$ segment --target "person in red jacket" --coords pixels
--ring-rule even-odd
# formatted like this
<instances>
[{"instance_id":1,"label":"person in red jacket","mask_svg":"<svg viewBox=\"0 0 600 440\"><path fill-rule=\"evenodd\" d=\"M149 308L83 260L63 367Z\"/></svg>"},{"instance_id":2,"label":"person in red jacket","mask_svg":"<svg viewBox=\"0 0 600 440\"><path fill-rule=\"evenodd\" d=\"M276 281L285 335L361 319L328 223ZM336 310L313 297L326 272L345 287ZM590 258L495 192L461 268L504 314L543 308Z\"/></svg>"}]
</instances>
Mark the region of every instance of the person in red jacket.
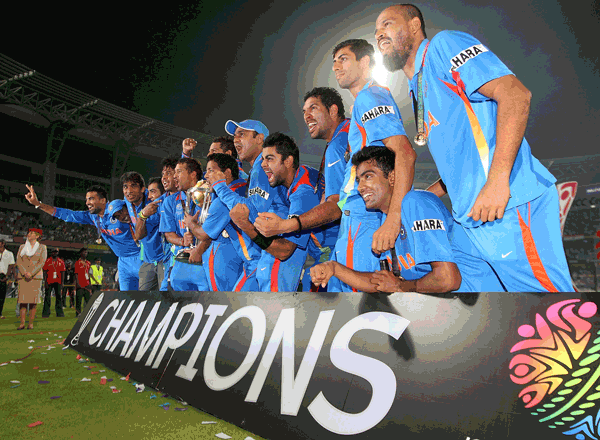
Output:
<instances>
[{"instance_id":1,"label":"person in red jacket","mask_svg":"<svg viewBox=\"0 0 600 440\"><path fill-rule=\"evenodd\" d=\"M89 272L91 265L90 261L87 260L87 256L88 252L86 248L82 248L79 253L80 257L75 263L74 268L75 274L76 296L76 318L80 315L82 306L81 303L82 296L84 300L84 308L90 298L91 292L91 285L89 277Z\"/></svg>"},{"instance_id":2,"label":"person in red jacket","mask_svg":"<svg viewBox=\"0 0 600 440\"><path fill-rule=\"evenodd\" d=\"M63 260L58 257L59 251L56 247L51 252L50 257L47 259L43 268L45 280L45 296L42 314L42 318L50 318L50 313L52 292L54 292L56 298L55 305L56 317L64 317L62 293L62 285L64 282L64 275L66 268Z\"/></svg>"}]
</instances>

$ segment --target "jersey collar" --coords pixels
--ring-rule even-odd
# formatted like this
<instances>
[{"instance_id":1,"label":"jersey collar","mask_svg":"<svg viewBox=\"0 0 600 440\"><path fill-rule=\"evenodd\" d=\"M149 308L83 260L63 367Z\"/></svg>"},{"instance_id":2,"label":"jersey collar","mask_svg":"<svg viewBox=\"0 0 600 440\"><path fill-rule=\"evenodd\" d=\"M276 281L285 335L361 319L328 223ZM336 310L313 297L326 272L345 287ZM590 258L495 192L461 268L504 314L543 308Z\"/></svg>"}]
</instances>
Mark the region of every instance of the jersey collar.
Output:
<instances>
[{"instance_id":1,"label":"jersey collar","mask_svg":"<svg viewBox=\"0 0 600 440\"><path fill-rule=\"evenodd\" d=\"M346 118L337 126L332 137L332 139L328 144L332 142L342 130L344 128L350 123L350 119L348 118Z\"/></svg>"}]
</instances>

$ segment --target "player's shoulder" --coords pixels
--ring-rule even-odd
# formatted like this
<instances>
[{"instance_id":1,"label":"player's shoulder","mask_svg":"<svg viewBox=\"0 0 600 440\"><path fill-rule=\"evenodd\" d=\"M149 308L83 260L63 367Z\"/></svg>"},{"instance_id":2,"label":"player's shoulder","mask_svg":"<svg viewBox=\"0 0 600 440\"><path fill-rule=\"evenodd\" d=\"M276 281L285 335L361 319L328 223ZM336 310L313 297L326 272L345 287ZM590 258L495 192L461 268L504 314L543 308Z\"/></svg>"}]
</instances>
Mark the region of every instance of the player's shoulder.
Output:
<instances>
[{"instance_id":1,"label":"player's shoulder","mask_svg":"<svg viewBox=\"0 0 600 440\"><path fill-rule=\"evenodd\" d=\"M300 165L296 174L296 176L290 188L290 195L298 191L303 189L305 190L309 188L313 191L318 179L319 172L315 168L305 165Z\"/></svg>"},{"instance_id":2,"label":"player's shoulder","mask_svg":"<svg viewBox=\"0 0 600 440\"><path fill-rule=\"evenodd\" d=\"M407 214L419 212L431 212L432 214L439 213L440 216L444 217L448 217L450 214L448 210L439 197L429 191L413 189L404 196L402 203L402 212Z\"/></svg>"}]
</instances>

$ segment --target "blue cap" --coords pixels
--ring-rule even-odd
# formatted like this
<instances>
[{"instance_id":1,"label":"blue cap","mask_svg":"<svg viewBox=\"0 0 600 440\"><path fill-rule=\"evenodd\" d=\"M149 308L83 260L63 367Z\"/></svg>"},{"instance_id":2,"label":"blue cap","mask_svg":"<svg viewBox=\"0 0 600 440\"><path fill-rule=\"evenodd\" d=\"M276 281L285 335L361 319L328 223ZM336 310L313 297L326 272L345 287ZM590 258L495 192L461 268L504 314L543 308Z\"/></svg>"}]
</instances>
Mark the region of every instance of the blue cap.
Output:
<instances>
[{"instance_id":1,"label":"blue cap","mask_svg":"<svg viewBox=\"0 0 600 440\"><path fill-rule=\"evenodd\" d=\"M113 219L114 213L115 213L121 210L126 205L125 201L120 199L116 199L109 203L107 209L108 214L110 219Z\"/></svg>"},{"instance_id":2,"label":"blue cap","mask_svg":"<svg viewBox=\"0 0 600 440\"><path fill-rule=\"evenodd\" d=\"M232 120L228 120L225 125L225 129L227 133L233 136L237 127L247 130L251 130L264 135L265 139L269 135L269 131L265 125L261 122L256 120L252 120L248 119L238 123Z\"/></svg>"}]
</instances>

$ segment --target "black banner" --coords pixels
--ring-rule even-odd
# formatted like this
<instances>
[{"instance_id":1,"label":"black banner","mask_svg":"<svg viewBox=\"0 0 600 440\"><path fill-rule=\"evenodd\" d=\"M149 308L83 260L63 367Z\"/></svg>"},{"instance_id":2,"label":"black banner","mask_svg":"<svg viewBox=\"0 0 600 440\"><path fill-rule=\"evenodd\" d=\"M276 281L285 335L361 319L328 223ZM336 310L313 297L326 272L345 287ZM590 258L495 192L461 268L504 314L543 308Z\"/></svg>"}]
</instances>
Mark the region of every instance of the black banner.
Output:
<instances>
[{"instance_id":1,"label":"black banner","mask_svg":"<svg viewBox=\"0 0 600 440\"><path fill-rule=\"evenodd\" d=\"M525 438L533 433L549 438L600 439L600 322L593 294L430 294L398 293L393 295L286 293L103 292L93 297L65 342L83 354L140 382L175 396L200 409L267 438L301 438L338 439L343 435L358 439L404 438L477 439Z\"/></svg>"}]
</instances>

